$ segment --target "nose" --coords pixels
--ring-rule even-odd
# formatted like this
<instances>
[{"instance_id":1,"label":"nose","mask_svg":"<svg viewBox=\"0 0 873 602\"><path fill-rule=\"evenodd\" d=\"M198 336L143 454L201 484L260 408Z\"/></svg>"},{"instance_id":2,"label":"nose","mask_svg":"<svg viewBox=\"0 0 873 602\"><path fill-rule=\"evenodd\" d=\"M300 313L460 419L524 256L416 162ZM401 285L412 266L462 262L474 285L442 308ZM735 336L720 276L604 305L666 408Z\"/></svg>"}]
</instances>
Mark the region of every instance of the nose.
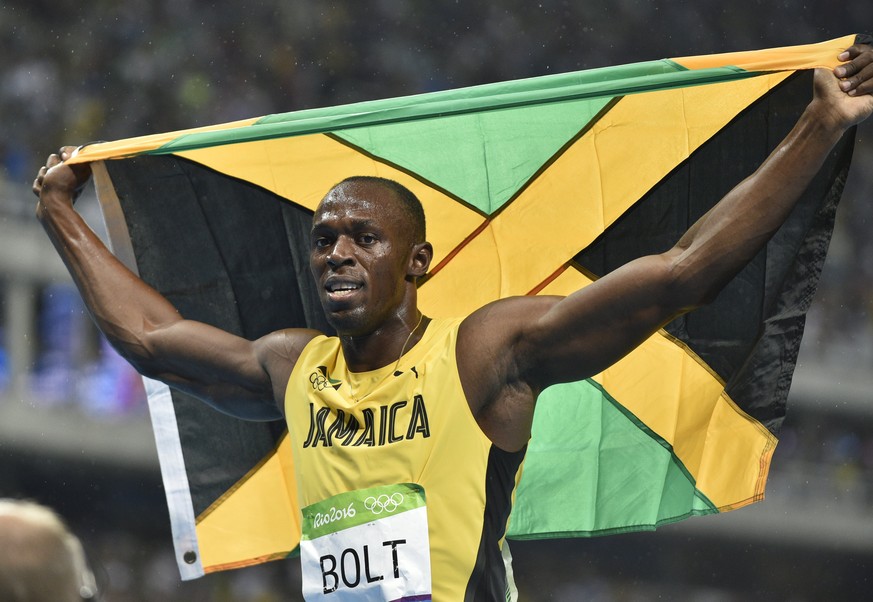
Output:
<instances>
[{"instance_id":1,"label":"nose","mask_svg":"<svg viewBox=\"0 0 873 602\"><path fill-rule=\"evenodd\" d=\"M351 243L345 236L338 237L327 256L326 260L328 265L331 269L335 269L343 265L350 265L354 263L354 256Z\"/></svg>"}]
</instances>

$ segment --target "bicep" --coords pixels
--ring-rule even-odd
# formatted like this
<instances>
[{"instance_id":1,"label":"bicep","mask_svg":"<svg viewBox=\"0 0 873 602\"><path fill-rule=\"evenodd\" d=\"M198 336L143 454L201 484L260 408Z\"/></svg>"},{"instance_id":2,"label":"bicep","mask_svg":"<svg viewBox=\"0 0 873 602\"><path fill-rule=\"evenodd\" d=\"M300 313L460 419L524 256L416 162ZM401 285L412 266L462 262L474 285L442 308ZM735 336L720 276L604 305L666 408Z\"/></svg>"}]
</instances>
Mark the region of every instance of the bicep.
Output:
<instances>
[{"instance_id":1,"label":"bicep","mask_svg":"<svg viewBox=\"0 0 873 602\"><path fill-rule=\"evenodd\" d=\"M171 324L155 329L141 340L145 350L135 364L140 372L196 397L222 412L248 419L281 419L276 393L284 387L285 382L280 382L284 373L286 381L295 360L294 345L288 342L294 336L286 331L279 331L251 341L203 323L189 320L180 320Z\"/></svg>"},{"instance_id":2,"label":"bicep","mask_svg":"<svg viewBox=\"0 0 873 602\"><path fill-rule=\"evenodd\" d=\"M676 291L673 266L669 254L644 257L631 262L578 291L557 301L525 329L518 350L524 378L540 389L555 383L580 380L596 374L619 360L679 313L685 310L679 301L681 297Z\"/></svg>"},{"instance_id":3,"label":"bicep","mask_svg":"<svg viewBox=\"0 0 873 602\"><path fill-rule=\"evenodd\" d=\"M543 389L554 384L581 380L598 373L625 355L678 313L671 266L672 259L668 254L635 260L567 297L537 296L508 298L493 302L470 315L461 325L456 353L461 382L470 407L486 434L503 449L518 449L527 441L536 398Z\"/></svg>"}]
</instances>

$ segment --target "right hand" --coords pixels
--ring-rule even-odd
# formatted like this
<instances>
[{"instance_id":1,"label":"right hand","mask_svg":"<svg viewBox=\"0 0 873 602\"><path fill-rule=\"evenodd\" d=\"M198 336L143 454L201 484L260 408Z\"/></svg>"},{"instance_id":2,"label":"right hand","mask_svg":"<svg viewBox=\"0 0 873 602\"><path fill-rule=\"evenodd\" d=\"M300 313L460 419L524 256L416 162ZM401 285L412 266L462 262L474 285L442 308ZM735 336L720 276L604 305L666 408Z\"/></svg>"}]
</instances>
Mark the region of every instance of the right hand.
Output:
<instances>
[{"instance_id":1,"label":"right hand","mask_svg":"<svg viewBox=\"0 0 873 602\"><path fill-rule=\"evenodd\" d=\"M42 200L44 193L57 192L68 197L71 204L79 196L90 178L91 174L90 166L86 163L70 165L63 163L71 157L76 147L70 146L64 146L56 153L49 156L45 164L39 171L33 183L32 189L35 195Z\"/></svg>"}]
</instances>

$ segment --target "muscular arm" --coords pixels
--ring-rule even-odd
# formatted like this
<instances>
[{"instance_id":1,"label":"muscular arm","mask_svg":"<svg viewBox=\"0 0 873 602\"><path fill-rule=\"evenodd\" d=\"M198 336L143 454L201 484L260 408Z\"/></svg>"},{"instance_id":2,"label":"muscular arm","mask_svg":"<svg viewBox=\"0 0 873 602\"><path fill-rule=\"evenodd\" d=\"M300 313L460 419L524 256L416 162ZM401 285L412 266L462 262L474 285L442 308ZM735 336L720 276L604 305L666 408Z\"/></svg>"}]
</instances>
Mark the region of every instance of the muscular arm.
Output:
<instances>
[{"instance_id":1,"label":"muscular arm","mask_svg":"<svg viewBox=\"0 0 873 602\"><path fill-rule=\"evenodd\" d=\"M815 97L793 129L756 172L738 185L685 233L672 249L663 254L636 259L567 298L523 298L498 301L472 314L463 324L459 336L458 354L461 377L472 408L485 432L500 448L520 449L528 440L536 395L550 384L584 379L613 364L673 318L711 300L731 278L745 266L780 227L844 130L868 117L873 109L873 51L866 47L853 47L845 58L855 59L836 75L854 76L847 83L838 81L833 74L819 69L815 79Z\"/></svg>"},{"instance_id":2,"label":"muscular arm","mask_svg":"<svg viewBox=\"0 0 873 602\"><path fill-rule=\"evenodd\" d=\"M37 216L68 269L98 327L112 344L139 372L197 396L221 411L243 418L259 420L281 418L280 406L286 382L302 348L316 333L304 330L291 330L275 332L255 341L249 341L206 324L184 319L165 298L131 272L113 256L73 208L73 197L76 189L81 187L89 175L87 166L68 166L60 163L62 157L53 154L34 182L34 191L39 197Z\"/></svg>"}]
</instances>

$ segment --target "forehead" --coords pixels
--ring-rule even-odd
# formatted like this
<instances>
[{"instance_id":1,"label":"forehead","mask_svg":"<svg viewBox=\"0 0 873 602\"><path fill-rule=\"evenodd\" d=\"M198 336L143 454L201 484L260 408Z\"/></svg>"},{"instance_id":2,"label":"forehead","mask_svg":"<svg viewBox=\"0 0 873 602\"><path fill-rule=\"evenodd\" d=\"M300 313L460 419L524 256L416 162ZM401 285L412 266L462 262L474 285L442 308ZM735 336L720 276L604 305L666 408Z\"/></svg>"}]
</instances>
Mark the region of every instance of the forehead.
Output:
<instances>
[{"instance_id":1,"label":"forehead","mask_svg":"<svg viewBox=\"0 0 873 602\"><path fill-rule=\"evenodd\" d=\"M316 209L313 216L313 227L344 219L349 219L387 225L399 221L405 221L406 216L397 197L394 192L380 185L371 183L346 183L333 188L325 197Z\"/></svg>"}]
</instances>

